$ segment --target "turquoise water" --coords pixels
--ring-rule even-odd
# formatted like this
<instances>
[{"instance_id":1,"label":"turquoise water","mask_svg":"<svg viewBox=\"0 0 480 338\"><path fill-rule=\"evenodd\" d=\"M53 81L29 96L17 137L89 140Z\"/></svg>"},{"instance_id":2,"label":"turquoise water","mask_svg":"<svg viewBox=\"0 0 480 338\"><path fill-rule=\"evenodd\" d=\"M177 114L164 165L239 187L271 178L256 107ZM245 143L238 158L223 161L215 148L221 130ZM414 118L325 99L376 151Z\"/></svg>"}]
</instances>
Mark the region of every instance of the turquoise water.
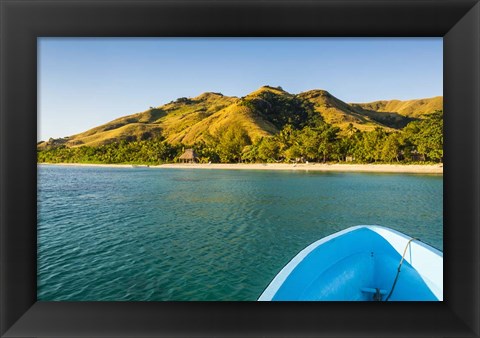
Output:
<instances>
[{"instance_id":1,"label":"turquoise water","mask_svg":"<svg viewBox=\"0 0 480 338\"><path fill-rule=\"evenodd\" d=\"M38 170L38 300L104 301L219 300L255 300L284 265L303 248L322 237L354 225L365 224L384 225L416 237L437 248L443 250L443 176L427 175L215 170L134 168L69 167L39 165Z\"/></svg>"}]
</instances>

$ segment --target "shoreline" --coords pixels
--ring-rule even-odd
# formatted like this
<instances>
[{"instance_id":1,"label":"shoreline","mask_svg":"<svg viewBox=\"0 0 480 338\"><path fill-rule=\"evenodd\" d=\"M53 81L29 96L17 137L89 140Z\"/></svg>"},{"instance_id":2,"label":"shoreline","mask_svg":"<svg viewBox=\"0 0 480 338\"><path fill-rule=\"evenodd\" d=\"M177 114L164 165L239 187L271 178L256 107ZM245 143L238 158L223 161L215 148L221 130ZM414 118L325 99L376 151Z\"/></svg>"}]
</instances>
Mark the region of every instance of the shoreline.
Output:
<instances>
[{"instance_id":1,"label":"shoreline","mask_svg":"<svg viewBox=\"0 0 480 338\"><path fill-rule=\"evenodd\" d=\"M412 164L332 164L314 163L288 164L284 163L252 164L175 164L150 165L112 164L95 164L73 163L37 163L37 165L71 166L86 167L130 168L175 169L204 169L227 170L272 170L295 171L341 172L361 172L384 173L402 173L425 174L439 174L443 175L443 164L426 164L424 165Z\"/></svg>"}]
</instances>

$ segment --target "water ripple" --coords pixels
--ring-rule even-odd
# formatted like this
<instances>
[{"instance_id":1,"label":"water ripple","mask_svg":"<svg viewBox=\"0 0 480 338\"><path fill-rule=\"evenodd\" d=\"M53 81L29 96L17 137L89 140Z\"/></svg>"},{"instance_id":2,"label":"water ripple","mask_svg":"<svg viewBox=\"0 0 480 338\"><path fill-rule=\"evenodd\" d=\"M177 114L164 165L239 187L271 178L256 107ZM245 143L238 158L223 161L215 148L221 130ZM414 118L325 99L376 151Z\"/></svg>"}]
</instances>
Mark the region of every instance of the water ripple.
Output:
<instances>
[{"instance_id":1,"label":"water ripple","mask_svg":"<svg viewBox=\"0 0 480 338\"><path fill-rule=\"evenodd\" d=\"M293 256L310 243L333 232L358 224L382 224L415 236L441 249L443 245L443 185L441 176L349 174L323 174L319 173L173 170L128 170L112 168L58 167L40 166L38 180L38 299L80 301L104 300L131 301L186 300L255 300L274 276Z\"/></svg>"}]
</instances>

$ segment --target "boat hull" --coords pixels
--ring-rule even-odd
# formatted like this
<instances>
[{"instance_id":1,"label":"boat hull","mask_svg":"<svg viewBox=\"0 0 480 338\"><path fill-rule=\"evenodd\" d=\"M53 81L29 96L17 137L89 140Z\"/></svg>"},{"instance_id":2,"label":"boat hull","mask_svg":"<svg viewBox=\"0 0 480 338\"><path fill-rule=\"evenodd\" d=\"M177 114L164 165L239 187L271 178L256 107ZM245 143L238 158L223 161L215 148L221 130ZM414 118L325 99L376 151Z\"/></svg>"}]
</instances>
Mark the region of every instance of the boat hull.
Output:
<instances>
[{"instance_id":1,"label":"boat hull","mask_svg":"<svg viewBox=\"0 0 480 338\"><path fill-rule=\"evenodd\" d=\"M259 298L260 301L362 301L383 300L398 301L443 301L443 253L421 242L394 230L378 226L356 226L329 236L314 243L303 250L288 263L272 281ZM398 274L400 260L402 264Z\"/></svg>"}]
</instances>

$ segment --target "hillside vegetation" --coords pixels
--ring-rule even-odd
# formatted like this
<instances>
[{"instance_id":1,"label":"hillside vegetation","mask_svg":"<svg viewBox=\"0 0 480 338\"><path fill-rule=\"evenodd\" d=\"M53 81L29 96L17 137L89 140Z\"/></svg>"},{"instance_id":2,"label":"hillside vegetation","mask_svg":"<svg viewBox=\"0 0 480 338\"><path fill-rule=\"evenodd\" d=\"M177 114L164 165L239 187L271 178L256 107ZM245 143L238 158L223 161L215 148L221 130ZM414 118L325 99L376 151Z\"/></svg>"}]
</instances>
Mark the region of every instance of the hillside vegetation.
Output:
<instances>
[{"instance_id":1,"label":"hillside vegetation","mask_svg":"<svg viewBox=\"0 0 480 338\"><path fill-rule=\"evenodd\" d=\"M321 161L355 161L360 162L383 161L410 161L419 160L441 161L443 156L443 101L442 97L404 101L393 100L349 104L335 97L325 90L312 90L295 95L285 91L280 87L264 86L242 98L225 96L219 93L205 93L193 98L181 98L159 107L151 107L146 111L122 117L79 134L59 139L52 139L38 144L39 162L150 163L161 163L175 161L186 147L194 148L202 161L222 162ZM429 145L422 145L420 141L422 137L429 140Z\"/></svg>"},{"instance_id":2,"label":"hillside vegetation","mask_svg":"<svg viewBox=\"0 0 480 338\"><path fill-rule=\"evenodd\" d=\"M398 100L381 101L377 101L369 103L353 103L352 106L360 108L367 111L384 112L395 112L400 115L412 118L418 118L434 111L443 109L443 97L441 96L431 98L402 101Z\"/></svg>"}]
</instances>

